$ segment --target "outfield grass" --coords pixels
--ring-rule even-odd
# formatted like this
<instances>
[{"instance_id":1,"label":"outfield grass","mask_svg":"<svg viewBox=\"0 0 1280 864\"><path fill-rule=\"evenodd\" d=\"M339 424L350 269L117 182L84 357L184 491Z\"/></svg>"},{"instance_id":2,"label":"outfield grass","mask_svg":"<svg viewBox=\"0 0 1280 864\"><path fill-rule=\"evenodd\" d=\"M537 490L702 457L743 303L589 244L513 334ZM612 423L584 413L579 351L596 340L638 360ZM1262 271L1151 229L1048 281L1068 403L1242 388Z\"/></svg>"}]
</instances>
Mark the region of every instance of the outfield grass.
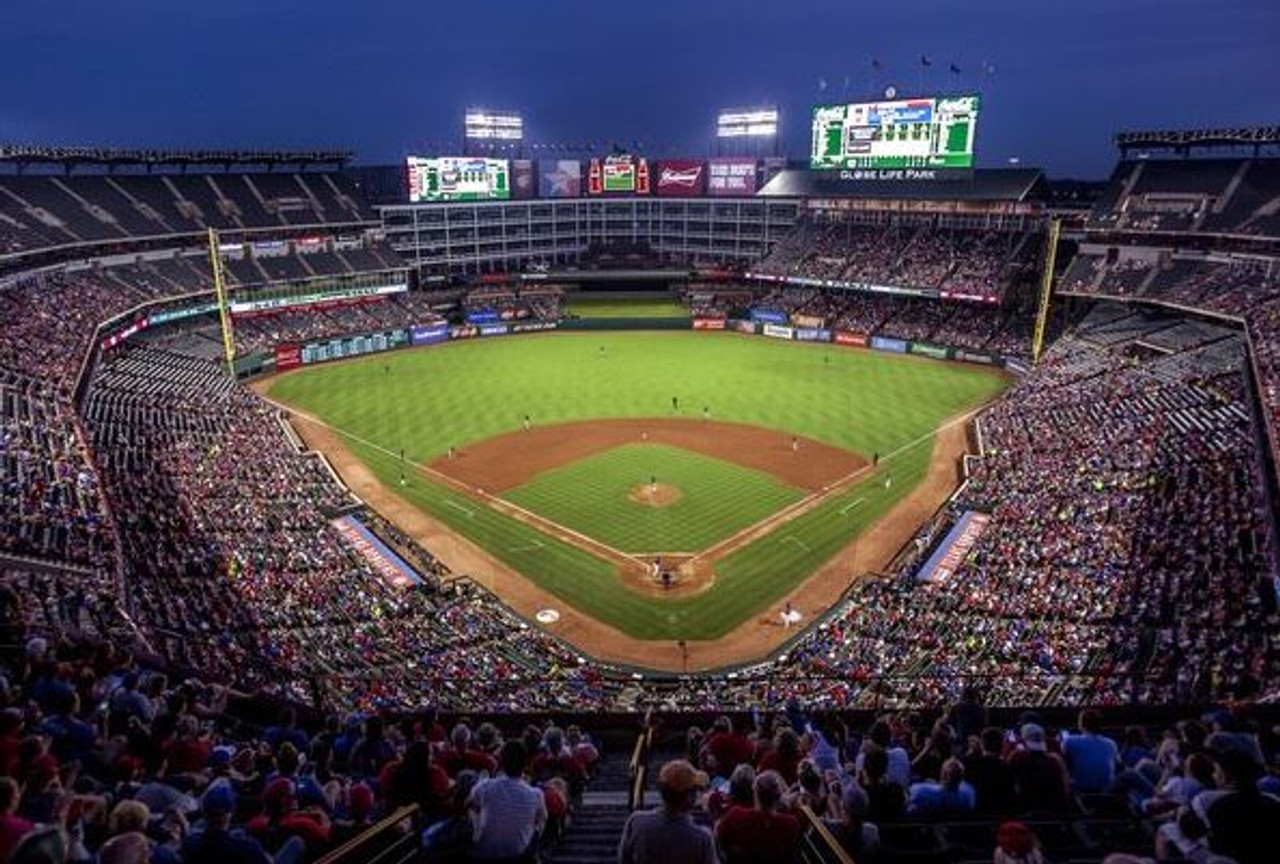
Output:
<instances>
[{"instance_id":1,"label":"outfield grass","mask_svg":"<svg viewBox=\"0 0 1280 864\"><path fill-rule=\"evenodd\" d=\"M678 395L685 416L698 416L707 404L717 419L791 431L869 456L911 447L879 467L894 478L887 490L880 474L718 563L719 580L708 592L683 600L654 599L623 589L611 564L415 475L403 492L408 499L565 602L633 636L651 639L709 639L719 637L784 595L911 490L928 469L932 432L947 418L989 400L1005 386L998 374L978 368L833 346L806 345L722 333L610 332L527 336L458 342L308 369L276 380L270 395L317 415L339 431L355 435L375 446L350 442L353 449L389 487L397 484L401 448L412 462L427 463L448 449L516 430L526 412L541 424L606 417L671 416L671 396Z\"/></svg>"},{"instance_id":2,"label":"outfield grass","mask_svg":"<svg viewBox=\"0 0 1280 864\"><path fill-rule=\"evenodd\" d=\"M687 307L673 299L657 298L629 299L589 298L576 297L569 295L566 302L568 314L584 318L690 318L690 313Z\"/></svg>"},{"instance_id":3,"label":"outfield grass","mask_svg":"<svg viewBox=\"0 0 1280 864\"><path fill-rule=\"evenodd\" d=\"M696 552L747 527L804 496L804 491L785 485L766 474L678 448L660 445L640 444L616 448L542 474L501 496L524 508L627 553ZM665 508L634 502L627 496L634 488L647 484L651 478L678 488L682 497Z\"/></svg>"}]
</instances>

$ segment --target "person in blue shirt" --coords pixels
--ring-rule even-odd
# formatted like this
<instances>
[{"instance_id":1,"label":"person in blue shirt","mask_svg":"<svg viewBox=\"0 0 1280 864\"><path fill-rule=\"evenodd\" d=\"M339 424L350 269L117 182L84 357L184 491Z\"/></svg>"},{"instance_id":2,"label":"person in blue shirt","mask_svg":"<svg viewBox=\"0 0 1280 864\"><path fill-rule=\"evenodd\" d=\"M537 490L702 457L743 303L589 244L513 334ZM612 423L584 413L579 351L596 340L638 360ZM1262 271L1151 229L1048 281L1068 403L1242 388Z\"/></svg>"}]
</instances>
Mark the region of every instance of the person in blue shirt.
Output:
<instances>
[{"instance_id":1,"label":"person in blue shirt","mask_svg":"<svg viewBox=\"0 0 1280 864\"><path fill-rule=\"evenodd\" d=\"M1111 791L1115 783L1119 757L1118 747L1113 740L1101 734L1101 716L1097 711L1086 709L1080 713L1078 720L1080 734L1063 734L1062 754L1066 763L1073 792L1098 793Z\"/></svg>"},{"instance_id":2,"label":"person in blue shirt","mask_svg":"<svg viewBox=\"0 0 1280 864\"><path fill-rule=\"evenodd\" d=\"M942 765L939 781L928 781L912 784L909 791L907 812L912 815L943 816L956 816L972 813L976 807L976 792L973 786L964 780L964 765L959 759L949 758Z\"/></svg>"}]
</instances>

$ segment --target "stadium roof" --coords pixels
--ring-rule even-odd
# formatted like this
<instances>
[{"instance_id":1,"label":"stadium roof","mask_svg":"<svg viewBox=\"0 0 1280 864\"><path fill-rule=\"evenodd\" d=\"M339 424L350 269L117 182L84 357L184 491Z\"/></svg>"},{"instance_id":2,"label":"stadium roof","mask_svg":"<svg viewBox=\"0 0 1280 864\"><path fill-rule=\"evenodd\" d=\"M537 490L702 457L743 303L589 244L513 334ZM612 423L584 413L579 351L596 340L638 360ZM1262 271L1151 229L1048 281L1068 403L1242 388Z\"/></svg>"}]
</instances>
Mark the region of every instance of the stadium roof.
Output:
<instances>
[{"instance_id":1,"label":"stadium roof","mask_svg":"<svg viewBox=\"0 0 1280 864\"><path fill-rule=\"evenodd\" d=\"M344 165L354 156L351 151L325 150L275 151L271 150L160 150L125 148L83 147L60 147L33 145L0 144L0 162L18 165L53 164L65 166L92 164L109 166L128 165L153 166L218 165Z\"/></svg>"},{"instance_id":2,"label":"stadium roof","mask_svg":"<svg viewBox=\"0 0 1280 864\"><path fill-rule=\"evenodd\" d=\"M1001 168L997 169L976 169L969 178L926 180L845 180L832 173L803 170L784 170L766 184L758 194L762 196L842 199L919 200L955 200L1019 202L1038 199L1048 193L1043 171L1036 168Z\"/></svg>"},{"instance_id":3,"label":"stadium roof","mask_svg":"<svg viewBox=\"0 0 1280 864\"><path fill-rule=\"evenodd\" d=\"M1193 147L1211 148L1216 147L1280 145L1280 126L1253 127L1177 130L1160 130L1119 132L1115 138L1116 144L1123 152L1134 148L1183 150Z\"/></svg>"}]
</instances>

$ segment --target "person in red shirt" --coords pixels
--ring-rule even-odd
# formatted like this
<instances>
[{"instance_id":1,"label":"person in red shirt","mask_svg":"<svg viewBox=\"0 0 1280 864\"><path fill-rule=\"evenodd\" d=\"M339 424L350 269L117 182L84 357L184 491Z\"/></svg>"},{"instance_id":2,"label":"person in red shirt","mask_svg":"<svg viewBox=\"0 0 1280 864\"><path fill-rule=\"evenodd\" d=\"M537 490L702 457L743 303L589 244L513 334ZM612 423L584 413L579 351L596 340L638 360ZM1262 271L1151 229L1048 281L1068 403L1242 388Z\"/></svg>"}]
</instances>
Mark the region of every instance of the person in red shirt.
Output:
<instances>
[{"instance_id":1,"label":"person in red shirt","mask_svg":"<svg viewBox=\"0 0 1280 864\"><path fill-rule=\"evenodd\" d=\"M757 776L754 784L755 808L736 806L729 809L716 825L715 836L724 864L788 864L799 860L802 831L800 823L794 816L779 811L779 806L786 789L783 779L776 771L765 771Z\"/></svg>"},{"instance_id":2,"label":"person in red shirt","mask_svg":"<svg viewBox=\"0 0 1280 864\"><path fill-rule=\"evenodd\" d=\"M754 749L751 741L745 736L735 731L731 719L726 716L719 716L713 724L711 733L703 744L701 757L704 764L714 776L729 777L739 764L750 762Z\"/></svg>"},{"instance_id":3,"label":"person in red shirt","mask_svg":"<svg viewBox=\"0 0 1280 864\"><path fill-rule=\"evenodd\" d=\"M201 737L198 720L192 715L183 715L177 720L175 735L163 748L169 774L183 774L200 772L207 767L212 753L212 747L209 739Z\"/></svg>"},{"instance_id":4,"label":"person in red shirt","mask_svg":"<svg viewBox=\"0 0 1280 864\"><path fill-rule=\"evenodd\" d=\"M796 783L799 763L803 757L799 737L794 730L784 727L779 730L774 737L773 747L761 757L756 767L760 772L777 771L788 786Z\"/></svg>"},{"instance_id":5,"label":"person in red shirt","mask_svg":"<svg viewBox=\"0 0 1280 864\"><path fill-rule=\"evenodd\" d=\"M297 836L305 842L308 856L315 856L329 846L331 837L331 827L327 815L320 809L296 810L296 789L294 783L288 779L280 778L268 784L262 795L264 813L252 818L247 825L249 833L271 850L277 849L291 837Z\"/></svg>"},{"instance_id":6,"label":"person in red shirt","mask_svg":"<svg viewBox=\"0 0 1280 864\"><path fill-rule=\"evenodd\" d=\"M438 763L449 776L456 778L460 771L467 770L486 773L491 776L497 772L497 761L492 756L472 747L472 731L466 724L460 723L453 728L450 737L451 746L439 756Z\"/></svg>"},{"instance_id":7,"label":"person in red shirt","mask_svg":"<svg viewBox=\"0 0 1280 864\"><path fill-rule=\"evenodd\" d=\"M384 766L379 778L379 785L389 810L417 803L426 814L443 814L453 784L447 772L431 758L430 745L424 741L418 741L411 744L403 757Z\"/></svg>"},{"instance_id":8,"label":"person in red shirt","mask_svg":"<svg viewBox=\"0 0 1280 864\"><path fill-rule=\"evenodd\" d=\"M35 827L31 822L15 815L20 797L20 790L17 783L11 777L0 777L0 862L7 862L13 850L22 838L33 831Z\"/></svg>"},{"instance_id":9,"label":"person in red shirt","mask_svg":"<svg viewBox=\"0 0 1280 864\"><path fill-rule=\"evenodd\" d=\"M563 732L558 728L550 726L543 737L543 748L532 762L531 772L535 781L544 782L554 777L561 777L569 784L571 791L575 794L579 792L586 779L586 770L578 759L568 751L564 744Z\"/></svg>"}]
</instances>

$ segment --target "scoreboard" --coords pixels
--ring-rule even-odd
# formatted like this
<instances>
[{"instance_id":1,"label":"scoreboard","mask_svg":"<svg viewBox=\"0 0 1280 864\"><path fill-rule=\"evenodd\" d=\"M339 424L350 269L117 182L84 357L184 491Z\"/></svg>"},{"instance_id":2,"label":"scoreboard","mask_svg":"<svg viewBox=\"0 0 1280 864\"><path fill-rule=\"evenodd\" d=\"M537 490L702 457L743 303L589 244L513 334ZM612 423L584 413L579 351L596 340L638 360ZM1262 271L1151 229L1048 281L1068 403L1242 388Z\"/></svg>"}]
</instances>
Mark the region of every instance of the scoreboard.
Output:
<instances>
[{"instance_id":1,"label":"scoreboard","mask_svg":"<svg viewBox=\"0 0 1280 864\"><path fill-rule=\"evenodd\" d=\"M505 200L511 197L509 164L507 160L475 157L447 157L425 158L410 156L407 161L408 165L410 200L414 202L433 201Z\"/></svg>"},{"instance_id":2,"label":"scoreboard","mask_svg":"<svg viewBox=\"0 0 1280 864\"><path fill-rule=\"evenodd\" d=\"M588 191L590 195L613 194L632 194L647 195L651 192L649 166L646 159L623 154L614 154L603 159L591 159L588 168Z\"/></svg>"},{"instance_id":3,"label":"scoreboard","mask_svg":"<svg viewBox=\"0 0 1280 864\"><path fill-rule=\"evenodd\" d=\"M872 170L905 169L972 169L975 137L980 101L978 94L819 106L813 109L811 168L817 170L867 169Z\"/></svg>"}]
</instances>

